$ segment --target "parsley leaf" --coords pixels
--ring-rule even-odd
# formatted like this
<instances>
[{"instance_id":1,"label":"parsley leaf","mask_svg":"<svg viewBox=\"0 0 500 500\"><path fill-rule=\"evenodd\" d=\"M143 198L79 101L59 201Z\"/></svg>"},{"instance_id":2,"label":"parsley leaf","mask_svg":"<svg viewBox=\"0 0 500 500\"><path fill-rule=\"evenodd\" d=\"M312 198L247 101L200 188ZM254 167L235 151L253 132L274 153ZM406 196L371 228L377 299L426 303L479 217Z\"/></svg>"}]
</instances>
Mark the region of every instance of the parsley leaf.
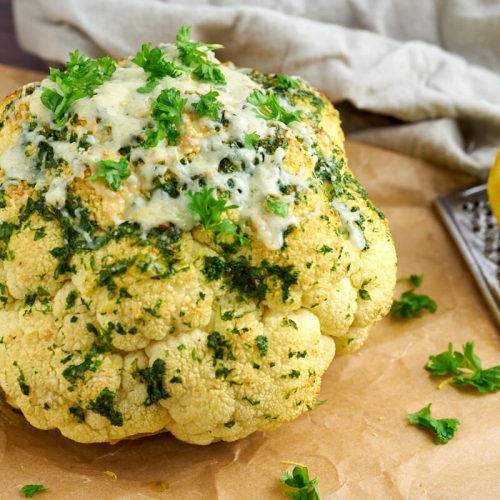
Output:
<instances>
[{"instance_id":1,"label":"parsley leaf","mask_svg":"<svg viewBox=\"0 0 500 500\"><path fill-rule=\"evenodd\" d=\"M500 365L486 369L482 369L481 360L474 352L474 342L470 341L463 345L463 353L453 350L453 344L449 343L447 351L433 356L429 356L429 361L424 368L433 376L439 376L454 375L446 380L440 385L442 385L450 382L455 385L471 385L477 389L482 394L495 391L500 390Z\"/></svg>"},{"instance_id":2,"label":"parsley leaf","mask_svg":"<svg viewBox=\"0 0 500 500\"><path fill-rule=\"evenodd\" d=\"M295 89L299 88L300 84L298 80L291 77L285 74L281 74L277 76L278 80L278 88L282 90Z\"/></svg>"},{"instance_id":3,"label":"parsley leaf","mask_svg":"<svg viewBox=\"0 0 500 500\"><path fill-rule=\"evenodd\" d=\"M446 444L454 435L460 422L456 419L437 419L431 416L431 403L417 412L412 414L408 414L407 417L410 424L420 426L424 428L432 430L435 434L435 444Z\"/></svg>"},{"instance_id":4,"label":"parsley leaf","mask_svg":"<svg viewBox=\"0 0 500 500\"><path fill-rule=\"evenodd\" d=\"M207 44L190 40L191 29L188 27L181 27L176 37L176 46L179 53L180 59L183 64L189 67L194 67L192 73L195 78L199 80L212 82L216 84L225 84L226 80L218 65L212 62L207 59L207 52L224 47L218 44Z\"/></svg>"},{"instance_id":5,"label":"parsley leaf","mask_svg":"<svg viewBox=\"0 0 500 500\"><path fill-rule=\"evenodd\" d=\"M280 478L280 482L292 488L296 489L296 491L285 491L286 496L298 500L320 500L319 493L317 488L318 480L317 478L309 479L308 467L303 466L295 466L291 475L289 471L283 472Z\"/></svg>"},{"instance_id":6,"label":"parsley leaf","mask_svg":"<svg viewBox=\"0 0 500 500\"><path fill-rule=\"evenodd\" d=\"M114 191L118 191L122 185L122 181L127 179L131 174L128 164L128 160L123 156L119 161L107 160L98 161L96 164L98 171L87 179L95 183L99 178L103 178L111 189Z\"/></svg>"},{"instance_id":7,"label":"parsley leaf","mask_svg":"<svg viewBox=\"0 0 500 500\"><path fill-rule=\"evenodd\" d=\"M426 309L431 313L435 313L437 309L437 304L428 295L420 294L416 294L412 289L403 293L400 300L395 300L392 305L391 312L392 316L402 319L407 319L421 317L422 310Z\"/></svg>"},{"instance_id":8,"label":"parsley leaf","mask_svg":"<svg viewBox=\"0 0 500 500\"><path fill-rule=\"evenodd\" d=\"M219 95L218 91L211 91L206 94L201 95L199 101L193 103L193 108L199 116L206 116L212 120L215 121L219 119L219 115L222 105L221 103L216 100Z\"/></svg>"},{"instance_id":9,"label":"parsley leaf","mask_svg":"<svg viewBox=\"0 0 500 500\"><path fill-rule=\"evenodd\" d=\"M277 201L272 198L269 195L266 199L266 209L270 212L280 217L284 218L288 217L290 204L286 202Z\"/></svg>"},{"instance_id":10,"label":"parsley leaf","mask_svg":"<svg viewBox=\"0 0 500 500\"><path fill-rule=\"evenodd\" d=\"M44 106L54 112L54 119L57 125L61 126L66 120L66 113L75 101L92 95L95 89L103 83L111 78L116 68L115 64L109 56L94 60L81 55L77 50L69 54L69 59L65 72L55 68L50 68L50 74L49 79L57 84L59 90L44 88L41 96L41 100Z\"/></svg>"},{"instance_id":11,"label":"parsley leaf","mask_svg":"<svg viewBox=\"0 0 500 500\"><path fill-rule=\"evenodd\" d=\"M244 135L244 148L249 149L255 149L255 147L260 138L258 134L256 132L252 132Z\"/></svg>"},{"instance_id":12,"label":"parsley leaf","mask_svg":"<svg viewBox=\"0 0 500 500\"><path fill-rule=\"evenodd\" d=\"M144 145L145 148L156 147L161 140L166 139L169 144L177 144L180 134L177 127L181 122L183 111L188 100L181 97L180 91L174 88L163 89L153 105L152 117L157 123L157 130L150 129L146 130L147 139Z\"/></svg>"},{"instance_id":13,"label":"parsley leaf","mask_svg":"<svg viewBox=\"0 0 500 500\"><path fill-rule=\"evenodd\" d=\"M277 120L287 124L291 122L299 120L301 115L301 111L290 112L286 111L280 104L276 96L273 91L270 91L266 94L258 90L254 90L247 98L247 102L255 106L257 115L262 117L267 120Z\"/></svg>"},{"instance_id":14,"label":"parsley leaf","mask_svg":"<svg viewBox=\"0 0 500 500\"><path fill-rule=\"evenodd\" d=\"M146 86L138 88L137 91L141 93L149 93L156 87L161 79L167 76L174 78L178 77L181 73L181 69L175 65L172 61L164 61L164 52L158 47L152 49L150 41L147 43L142 45L141 49L132 60L133 63L143 68L145 72L150 73L150 76L148 77Z\"/></svg>"},{"instance_id":15,"label":"parsley leaf","mask_svg":"<svg viewBox=\"0 0 500 500\"><path fill-rule=\"evenodd\" d=\"M43 485L33 484L30 484L26 485L21 488L21 492L23 493L26 498L32 498L36 493L45 491L48 489Z\"/></svg>"},{"instance_id":16,"label":"parsley leaf","mask_svg":"<svg viewBox=\"0 0 500 500\"><path fill-rule=\"evenodd\" d=\"M227 199L224 198L218 199L213 196L214 189L204 186L201 191L194 193L188 190L187 195L190 199L188 206L189 209L199 216L202 225L206 230L210 230L216 233L225 233L236 237L240 240L240 244L245 244L248 240L240 234L238 226L228 219L221 220L222 213L234 208L238 208L238 205L226 205Z\"/></svg>"}]
</instances>

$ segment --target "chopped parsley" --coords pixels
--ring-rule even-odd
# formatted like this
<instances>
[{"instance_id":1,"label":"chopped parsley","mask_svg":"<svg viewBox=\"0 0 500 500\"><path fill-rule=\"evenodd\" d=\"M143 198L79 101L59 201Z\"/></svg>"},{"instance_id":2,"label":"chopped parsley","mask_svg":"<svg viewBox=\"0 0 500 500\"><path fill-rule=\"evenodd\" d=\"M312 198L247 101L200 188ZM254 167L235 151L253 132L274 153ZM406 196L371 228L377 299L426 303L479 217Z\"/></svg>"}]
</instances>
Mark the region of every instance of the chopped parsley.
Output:
<instances>
[{"instance_id":1,"label":"chopped parsley","mask_svg":"<svg viewBox=\"0 0 500 500\"><path fill-rule=\"evenodd\" d=\"M131 173L127 158L123 157L119 161L109 160L103 160L96 162L97 172L88 178L91 182L95 182L102 177L109 187L114 191L119 191L123 181L130 177Z\"/></svg>"},{"instance_id":2,"label":"chopped parsley","mask_svg":"<svg viewBox=\"0 0 500 500\"><path fill-rule=\"evenodd\" d=\"M267 120L275 120L280 121L286 124L299 120L301 116L301 111L290 112L286 111L280 104L277 97L272 90L266 94L259 90L255 90L248 96L247 101L254 106L257 115Z\"/></svg>"},{"instance_id":3,"label":"chopped parsley","mask_svg":"<svg viewBox=\"0 0 500 500\"><path fill-rule=\"evenodd\" d=\"M293 489L284 493L289 497L298 500L320 500L319 494L317 486L318 482L318 478L310 479L308 469L306 466L302 466L296 465L290 475L290 471L285 471L281 474L280 481L283 484L288 486Z\"/></svg>"},{"instance_id":4,"label":"chopped parsley","mask_svg":"<svg viewBox=\"0 0 500 500\"><path fill-rule=\"evenodd\" d=\"M408 281L414 286L409 290L405 291L401 296L399 300L394 300L391 309L391 315L396 318L403 319L408 319L421 317L423 310L427 310L431 313L435 313L437 309L437 303L427 295L423 294L416 294L415 289L422 284L423 279L423 275L411 275L407 278L403 278L398 281Z\"/></svg>"},{"instance_id":5,"label":"chopped parsley","mask_svg":"<svg viewBox=\"0 0 500 500\"><path fill-rule=\"evenodd\" d=\"M192 105L194 109L199 116L206 116L214 121L219 120L222 104L216 100L219 95L218 91L211 91L207 93L200 96L199 100Z\"/></svg>"},{"instance_id":6,"label":"chopped parsley","mask_svg":"<svg viewBox=\"0 0 500 500\"><path fill-rule=\"evenodd\" d=\"M487 369L483 369L480 358L474 352L474 341L468 341L463 346L463 352L454 351L451 341L448 346L448 350L439 354L430 356L429 361L424 368L433 376L451 376L441 384L450 383L458 386L467 385L472 386L482 394L500 390L500 365L495 366Z\"/></svg>"},{"instance_id":7,"label":"chopped parsley","mask_svg":"<svg viewBox=\"0 0 500 500\"><path fill-rule=\"evenodd\" d=\"M208 60L207 56L207 52L224 47L219 44L207 44L190 40L191 28L187 27L181 27L176 37L176 45L181 62L188 67L193 68L192 73L195 78L204 81L211 82L217 84L225 84L226 80L218 65Z\"/></svg>"},{"instance_id":8,"label":"chopped parsley","mask_svg":"<svg viewBox=\"0 0 500 500\"><path fill-rule=\"evenodd\" d=\"M181 73L181 70L171 61L165 61L163 52L160 47L151 48L151 43L149 42L142 45L141 49L132 60L132 62L144 69L145 72L149 73L146 86L136 89L140 93L150 93L159 84L160 80L167 76L174 78L178 77Z\"/></svg>"},{"instance_id":9,"label":"chopped parsley","mask_svg":"<svg viewBox=\"0 0 500 500\"><path fill-rule=\"evenodd\" d=\"M166 139L168 144L178 144L180 134L178 127L182 120L182 114L188 99L182 98L180 91L174 88L168 88L163 90L153 104L151 116L155 120L157 125L156 129L147 129L145 133L146 137L145 148L151 148L157 146L160 141Z\"/></svg>"},{"instance_id":10,"label":"chopped parsley","mask_svg":"<svg viewBox=\"0 0 500 500\"><path fill-rule=\"evenodd\" d=\"M279 217L286 218L289 214L289 210L290 204L286 202L276 201L272 197L268 196L266 198L266 209L270 212Z\"/></svg>"},{"instance_id":11,"label":"chopped parsley","mask_svg":"<svg viewBox=\"0 0 500 500\"><path fill-rule=\"evenodd\" d=\"M23 486L21 489L22 494L27 498L31 498L37 493L43 492L47 490L47 489L44 485L36 484L30 484Z\"/></svg>"},{"instance_id":12,"label":"chopped parsley","mask_svg":"<svg viewBox=\"0 0 500 500\"><path fill-rule=\"evenodd\" d=\"M190 200L188 207L191 211L197 214L204 229L213 231L215 233L225 233L233 236L237 238L241 244L245 244L248 240L242 235L238 226L228 219L221 220L222 213L239 207L236 205L228 205L226 198L215 198L214 194L214 189L203 186L202 190L195 193L188 191L187 194Z\"/></svg>"},{"instance_id":13,"label":"chopped parsley","mask_svg":"<svg viewBox=\"0 0 500 500\"><path fill-rule=\"evenodd\" d=\"M18 383L22 394L28 396L30 393L30 387L26 382L24 373L19 367L19 375L17 378Z\"/></svg>"},{"instance_id":14,"label":"chopped parsley","mask_svg":"<svg viewBox=\"0 0 500 500\"><path fill-rule=\"evenodd\" d=\"M459 420L453 418L449 419L445 418L439 419L434 418L431 414L431 403L417 412L408 415L407 417L410 424L419 426L432 431L435 433L435 444L444 444L453 438L459 424Z\"/></svg>"},{"instance_id":15,"label":"chopped parsley","mask_svg":"<svg viewBox=\"0 0 500 500\"><path fill-rule=\"evenodd\" d=\"M95 358L105 350L101 347L97 347L95 344L84 357L84 360L79 364L68 365L62 372L63 377L73 386L76 384L77 380L84 380L86 371L96 372L97 368L101 365L102 361Z\"/></svg>"},{"instance_id":16,"label":"chopped parsley","mask_svg":"<svg viewBox=\"0 0 500 500\"><path fill-rule=\"evenodd\" d=\"M41 100L44 106L53 111L56 124L60 126L66 121L66 113L75 101L92 95L95 89L103 83L111 78L116 68L115 64L109 56L94 60L86 57L76 51L69 54L69 59L65 72L55 68L50 68L50 74L49 79L57 84L58 90L46 88L44 88L41 96Z\"/></svg>"},{"instance_id":17,"label":"chopped parsley","mask_svg":"<svg viewBox=\"0 0 500 500\"><path fill-rule=\"evenodd\" d=\"M42 239L46 236L46 230L45 226L41 226L43 227L36 228L35 231L34 237L34 241L38 241Z\"/></svg>"},{"instance_id":18,"label":"chopped parsley","mask_svg":"<svg viewBox=\"0 0 500 500\"><path fill-rule=\"evenodd\" d=\"M163 381L166 371L166 365L164 360L157 358L151 367L140 369L135 372L135 376L140 380L147 385L147 397L143 404L146 406L150 406L160 400L169 398L170 395L164 386Z\"/></svg>"},{"instance_id":19,"label":"chopped parsley","mask_svg":"<svg viewBox=\"0 0 500 500\"><path fill-rule=\"evenodd\" d=\"M263 357L267 355L268 351L268 338L263 335L259 335L255 337L255 344L259 352L261 357Z\"/></svg>"},{"instance_id":20,"label":"chopped parsley","mask_svg":"<svg viewBox=\"0 0 500 500\"><path fill-rule=\"evenodd\" d=\"M88 409L89 409L102 416L108 419L113 426L123 426L123 416L121 412L115 409L113 405L115 396L115 393L106 387L104 388L96 399L90 402Z\"/></svg>"},{"instance_id":21,"label":"chopped parsley","mask_svg":"<svg viewBox=\"0 0 500 500\"><path fill-rule=\"evenodd\" d=\"M255 132L250 132L252 133L246 134L244 136L244 143L243 141L244 148L249 149L255 149L256 146L260 139L259 135Z\"/></svg>"}]
</instances>

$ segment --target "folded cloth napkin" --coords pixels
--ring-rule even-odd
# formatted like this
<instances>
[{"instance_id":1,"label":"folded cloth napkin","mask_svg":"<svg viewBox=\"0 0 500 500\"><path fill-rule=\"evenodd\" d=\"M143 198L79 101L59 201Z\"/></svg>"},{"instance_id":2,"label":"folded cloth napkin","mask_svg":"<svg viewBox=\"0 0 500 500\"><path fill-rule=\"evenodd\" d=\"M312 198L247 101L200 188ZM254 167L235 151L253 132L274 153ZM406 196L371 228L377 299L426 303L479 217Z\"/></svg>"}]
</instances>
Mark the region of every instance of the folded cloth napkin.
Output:
<instances>
[{"instance_id":1,"label":"folded cloth napkin","mask_svg":"<svg viewBox=\"0 0 500 500\"><path fill-rule=\"evenodd\" d=\"M265 71L300 75L319 88L339 105L346 129L350 137L459 169L484 178L500 142L500 3L496 0L339 0L194 0L188 1L146 0L14 0L15 21L20 42L25 49L53 62L65 62L68 51L77 48L91 56L106 54L118 57L134 53L143 42L173 41L179 26L191 25L194 39L225 44L226 48L218 53L218 58Z\"/></svg>"}]
</instances>

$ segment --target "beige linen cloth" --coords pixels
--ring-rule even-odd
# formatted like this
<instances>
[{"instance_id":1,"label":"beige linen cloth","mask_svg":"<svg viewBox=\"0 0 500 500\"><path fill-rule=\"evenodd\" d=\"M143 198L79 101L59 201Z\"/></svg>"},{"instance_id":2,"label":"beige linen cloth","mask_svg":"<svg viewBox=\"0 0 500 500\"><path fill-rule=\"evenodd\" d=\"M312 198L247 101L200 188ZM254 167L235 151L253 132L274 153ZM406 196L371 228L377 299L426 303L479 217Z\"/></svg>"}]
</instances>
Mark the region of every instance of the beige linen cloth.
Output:
<instances>
[{"instance_id":1,"label":"beige linen cloth","mask_svg":"<svg viewBox=\"0 0 500 500\"><path fill-rule=\"evenodd\" d=\"M18 37L23 47L49 61L64 62L69 51L77 48L92 57L108 54L118 57L135 53L143 42L173 41L179 26L191 25L194 39L225 44L217 57L264 71L300 75L325 92L340 108L345 127L352 138L419 157L485 177L500 143L500 0L486 0L212 0L171 1L166 0L13 0Z\"/></svg>"}]
</instances>

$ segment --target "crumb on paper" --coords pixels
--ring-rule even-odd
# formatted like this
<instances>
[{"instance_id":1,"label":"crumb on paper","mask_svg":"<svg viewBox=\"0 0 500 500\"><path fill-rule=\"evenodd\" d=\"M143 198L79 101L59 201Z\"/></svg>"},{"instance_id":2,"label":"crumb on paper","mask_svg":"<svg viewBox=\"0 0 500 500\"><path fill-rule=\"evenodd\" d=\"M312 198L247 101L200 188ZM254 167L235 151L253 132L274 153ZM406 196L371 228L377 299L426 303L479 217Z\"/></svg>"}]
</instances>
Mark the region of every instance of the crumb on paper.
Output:
<instances>
[{"instance_id":1,"label":"crumb on paper","mask_svg":"<svg viewBox=\"0 0 500 500\"><path fill-rule=\"evenodd\" d=\"M107 470L106 472L105 470L103 474L116 481L118 478L117 474L112 471Z\"/></svg>"},{"instance_id":2,"label":"crumb on paper","mask_svg":"<svg viewBox=\"0 0 500 500\"><path fill-rule=\"evenodd\" d=\"M169 487L168 483L165 481L154 481L150 483L148 483L149 488L153 491L161 493L167 491Z\"/></svg>"}]
</instances>

